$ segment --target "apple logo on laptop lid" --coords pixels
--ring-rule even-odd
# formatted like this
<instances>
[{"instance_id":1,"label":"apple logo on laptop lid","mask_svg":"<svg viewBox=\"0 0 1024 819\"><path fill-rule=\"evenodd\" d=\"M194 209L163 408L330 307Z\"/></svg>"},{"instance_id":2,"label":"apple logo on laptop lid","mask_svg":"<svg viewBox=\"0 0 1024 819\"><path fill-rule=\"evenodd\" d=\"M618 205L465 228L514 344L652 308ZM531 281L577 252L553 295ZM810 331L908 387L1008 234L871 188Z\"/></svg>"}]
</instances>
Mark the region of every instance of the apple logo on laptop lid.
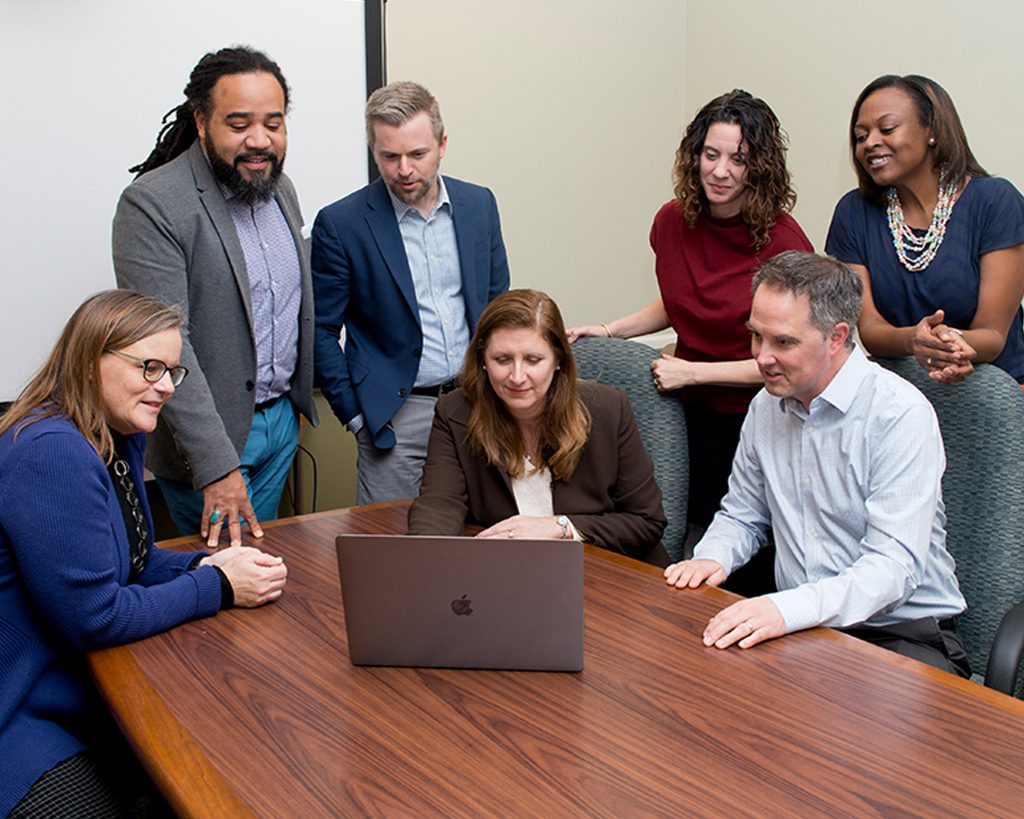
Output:
<instances>
[{"instance_id":1,"label":"apple logo on laptop lid","mask_svg":"<svg viewBox=\"0 0 1024 819\"><path fill-rule=\"evenodd\" d=\"M451 606L452 610L457 616L469 615L473 613L472 605L472 601L468 599L468 595L463 594L461 598L452 599Z\"/></svg>"}]
</instances>

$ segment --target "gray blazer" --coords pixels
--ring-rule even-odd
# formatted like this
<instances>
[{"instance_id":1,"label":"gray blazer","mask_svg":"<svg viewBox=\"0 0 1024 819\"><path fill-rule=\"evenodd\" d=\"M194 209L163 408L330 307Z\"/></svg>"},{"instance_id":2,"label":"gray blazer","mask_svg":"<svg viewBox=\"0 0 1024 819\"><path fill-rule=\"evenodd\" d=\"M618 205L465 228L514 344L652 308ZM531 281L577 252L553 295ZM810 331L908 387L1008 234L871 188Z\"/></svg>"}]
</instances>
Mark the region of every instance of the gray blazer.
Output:
<instances>
[{"instance_id":1,"label":"gray blazer","mask_svg":"<svg viewBox=\"0 0 1024 819\"><path fill-rule=\"evenodd\" d=\"M236 469L251 426L255 402L256 358L249 283L244 256L227 204L197 140L185 153L134 181L121 195L113 222L113 261L118 286L137 290L179 307L184 313L182 364L189 369L189 375L162 412L147 449L147 465L156 475L202 487ZM317 421L313 399L313 302L307 242L301 237L302 217L292 182L282 174L276 196L299 250L302 288L297 369L288 395L294 404L314 425Z\"/></svg>"}]
</instances>

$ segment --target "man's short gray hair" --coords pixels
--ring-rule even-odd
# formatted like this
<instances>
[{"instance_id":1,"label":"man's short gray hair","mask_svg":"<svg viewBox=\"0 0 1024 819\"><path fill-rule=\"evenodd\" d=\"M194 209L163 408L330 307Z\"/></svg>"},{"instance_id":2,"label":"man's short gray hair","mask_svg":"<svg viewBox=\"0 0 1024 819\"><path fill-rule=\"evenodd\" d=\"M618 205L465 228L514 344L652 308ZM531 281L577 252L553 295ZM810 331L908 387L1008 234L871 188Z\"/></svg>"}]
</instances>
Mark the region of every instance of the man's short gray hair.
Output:
<instances>
[{"instance_id":1,"label":"man's short gray hair","mask_svg":"<svg viewBox=\"0 0 1024 819\"><path fill-rule=\"evenodd\" d=\"M831 257L804 251L786 251L763 263L753 278L752 292L756 293L759 286L766 285L784 292L809 296L811 323L827 337L838 323L846 323L852 329L846 345L853 347L852 331L859 317L863 293L863 284L860 277L847 265Z\"/></svg>"},{"instance_id":2,"label":"man's short gray hair","mask_svg":"<svg viewBox=\"0 0 1024 819\"><path fill-rule=\"evenodd\" d=\"M374 124L379 122L395 127L400 127L421 112L427 112L434 135L440 144L445 132L437 100L426 88L416 83L405 81L391 83L374 91L368 99L365 111L366 130L368 142L371 147L375 144Z\"/></svg>"}]
</instances>

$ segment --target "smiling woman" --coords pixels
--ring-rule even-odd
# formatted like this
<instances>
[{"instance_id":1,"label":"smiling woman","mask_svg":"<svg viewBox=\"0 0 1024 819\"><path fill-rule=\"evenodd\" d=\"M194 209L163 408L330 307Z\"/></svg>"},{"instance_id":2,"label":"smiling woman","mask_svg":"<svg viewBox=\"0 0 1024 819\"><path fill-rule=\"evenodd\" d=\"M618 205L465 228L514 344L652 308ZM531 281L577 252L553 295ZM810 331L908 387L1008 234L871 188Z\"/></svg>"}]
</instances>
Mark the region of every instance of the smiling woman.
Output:
<instances>
[{"instance_id":1,"label":"smiling woman","mask_svg":"<svg viewBox=\"0 0 1024 819\"><path fill-rule=\"evenodd\" d=\"M605 385L576 381L576 366L558 308L545 293L531 290L513 290L495 298L480 316L459 381L461 388L438 399L420 494L408 512L410 534L462 534L467 523L484 527L479 537L544 539L575 538L664 565L668 559L660 540L666 521L652 467L625 395Z\"/></svg>"},{"instance_id":2,"label":"smiling woman","mask_svg":"<svg viewBox=\"0 0 1024 819\"><path fill-rule=\"evenodd\" d=\"M913 355L934 380L953 383L970 375L976 362L992 362L1024 384L1024 313L1019 305L1024 294L1024 199L1009 181L991 177L973 156L953 101L941 86L926 77L885 75L871 82L858 96L850 121L850 151L860 188L845 195L836 207L825 248L830 254L854 267L866 284L859 326L861 341L872 355L895 358Z\"/></svg>"},{"instance_id":3,"label":"smiling woman","mask_svg":"<svg viewBox=\"0 0 1024 819\"><path fill-rule=\"evenodd\" d=\"M169 552L152 544L152 518L142 487L144 435L154 429L159 412L188 373L179 363L181 314L152 299L127 290L110 290L91 297L72 315L47 361L0 421L0 658L0 689L6 693L0 713L0 756L5 762L0 781L0 815L17 817L67 815L127 816L138 798L156 799L102 708L96 707L80 656L87 650L136 640L233 605L255 606L279 597L287 574L281 559L252 548L234 547L214 554Z\"/></svg>"},{"instance_id":4,"label":"smiling woman","mask_svg":"<svg viewBox=\"0 0 1024 819\"><path fill-rule=\"evenodd\" d=\"M181 336L178 328L168 328L142 339L123 349L107 351L100 361L101 400L107 425L124 436L140 432L149 433L155 429L158 415L164 404L172 395L176 386L174 372L187 374L187 369L177 364L181 351ZM174 361L175 365L169 366L163 361Z\"/></svg>"}]
</instances>

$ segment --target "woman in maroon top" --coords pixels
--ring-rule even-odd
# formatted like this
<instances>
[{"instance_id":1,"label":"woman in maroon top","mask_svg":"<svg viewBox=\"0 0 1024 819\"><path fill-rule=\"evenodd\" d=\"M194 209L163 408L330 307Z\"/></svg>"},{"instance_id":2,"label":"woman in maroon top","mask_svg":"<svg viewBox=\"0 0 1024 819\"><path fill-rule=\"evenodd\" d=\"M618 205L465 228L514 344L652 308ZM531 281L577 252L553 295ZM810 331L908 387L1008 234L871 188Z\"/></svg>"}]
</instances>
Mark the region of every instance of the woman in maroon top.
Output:
<instances>
[{"instance_id":1,"label":"woman in maroon top","mask_svg":"<svg viewBox=\"0 0 1024 819\"><path fill-rule=\"evenodd\" d=\"M606 323L569 329L570 340L583 336L611 336L628 338L673 328L678 337L673 356L665 354L650 364L654 381L660 391L678 390L685 406L691 468L688 517L690 525L707 528L726 490L729 472L747 406L762 382L751 353L748 329L752 275L762 262L786 250L812 250L811 244L790 213L797 199L785 163L786 137L768 104L739 89L705 104L687 128L678 149L673 171L675 198L658 210L650 233L661 297L636 312Z\"/></svg>"}]
</instances>

